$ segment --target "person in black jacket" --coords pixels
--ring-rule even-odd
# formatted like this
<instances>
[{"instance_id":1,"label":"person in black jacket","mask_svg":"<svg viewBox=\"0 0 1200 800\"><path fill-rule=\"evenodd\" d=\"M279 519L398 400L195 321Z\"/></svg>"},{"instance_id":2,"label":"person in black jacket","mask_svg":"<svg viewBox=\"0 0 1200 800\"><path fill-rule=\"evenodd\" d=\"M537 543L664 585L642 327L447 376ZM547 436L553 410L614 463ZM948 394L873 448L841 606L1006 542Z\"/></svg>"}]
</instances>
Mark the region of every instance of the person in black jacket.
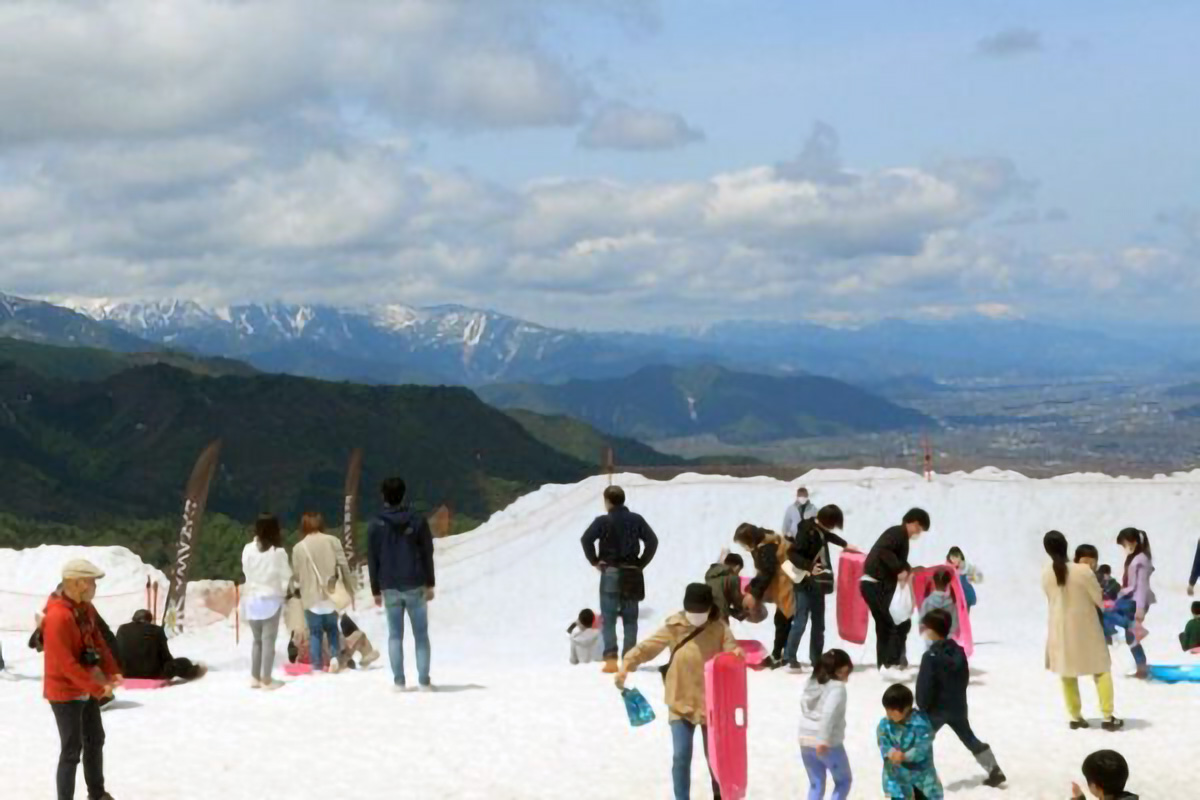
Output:
<instances>
[{"instance_id":1,"label":"person in black jacket","mask_svg":"<svg viewBox=\"0 0 1200 800\"><path fill-rule=\"evenodd\" d=\"M171 654L164 628L153 623L151 613L147 610L139 610L133 616L132 621L119 626L116 636L116 647L113 651L126 678L192 681L201 677L206 673L206 668L185 658L175 658Z\"/></svg>"},{"instance_id":2,"label":"person in black jacket","mask_svg":"<svg viewBox=\"0 0 1200 800\"><path fill-rule=\"evenodd\" d=\"M391 477L382 482L381 491L385 507L368 527L368 567L372 593L376 604L385 608L389 631L388 648L395 691L406 691L403 644L406 613L411 623L415 642L419 686L422 691L432 691L430 674L431 648L428 630L427 604L435 597L434 547L431 530L425 517L405 505L406 484L400 477Z\"/></svg>"},{"instance_id":3,"label":"person in black jacket","mask_svg":"<svg viewBox=\"0 0 1200 800\"><path fill-rule=\"evenodd\" d=\"M1007 780L1000 768L990 747L979 740L972 731L968 717L967 691L969 682L969 664L965 653L958 643L949 638L952 621L950 614L942 609L933 609L920 620L932 645L923 656L916 684L916 700L918 708L929 716L934 735L943 727L948 725L988 774L984 784L990 787L999 787Z\"/></svg>"},{"instance_id":4,"label":"person in black jacket","mask_svg":"<svg viewBox=\"0 0 1200 800\"><path fill-rule=\"evenodd\" d=\"M643 517L627 509L625 492L618 486L610 486L602 493L607 513L595 519L581 538L581 543L588 562L600 572L600 607L603 620L602 627L604 673L616 674L618 651L616 621L619 615L623 623L622 655L630 651L637 643L639 602L644 598L643 570L652 562L658 546L657 537Z\"/></svg>"},{"instance_id":5,"label":"person in black jacket","mask_svg":"<svg viewBox=\"0 0 1200 800\"><path fill-rule=\"evenodd\" d=\"M812 622L810 638L810 662L815 668L824 653L825 609L825 595L832 593L835 585L834 573L828 547L831 543L850 552L860 552L835 532L843 528L844 518L842 510L836 505L826 505L819 510L815 518L802 521L796 536L788 551L788 559L793 569L794 612L784 654L788 667L795 672L799 672L798 649L810 617Z\"/></svg>"},{"instance_id":6,"label":"person in black jacket","mask_svg":"<svg viewBox=\"0 0 1200 800\"><path fill-rule=\"evenodd\" d=\"M882 671L901 666L905 662L906 638L911 628L911 619L898 626L893 622L889 608L898 584L907 582L911 569L908 561L909 543L930 529L930 516L923 509L913 508L903 516L902 524L888 529L880 537L870 551L864 564L864 571L860 586L860 592L870 611L875 624L877 659L878 668Z\"/></svg>"}]
</instances>

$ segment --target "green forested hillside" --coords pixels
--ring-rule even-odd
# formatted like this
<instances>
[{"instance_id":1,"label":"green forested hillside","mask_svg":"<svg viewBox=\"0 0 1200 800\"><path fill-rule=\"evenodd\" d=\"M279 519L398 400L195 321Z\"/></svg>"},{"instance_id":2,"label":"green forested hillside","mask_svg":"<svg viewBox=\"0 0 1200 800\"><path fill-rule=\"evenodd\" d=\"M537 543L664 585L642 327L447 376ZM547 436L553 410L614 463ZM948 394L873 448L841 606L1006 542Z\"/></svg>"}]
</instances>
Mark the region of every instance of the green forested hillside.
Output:
<instances>
[{"instance_id":1,"label":"green forested hillside","mask_svg":"<svg viewBox=\"0 0 1200 800\"><path fill-rule=\"evenodd\" d=\"M131 544L145 539L137 550L149 559L170 550L183 487L196 456L209 441L220 437L225 445L209 503L214 529L230 528L227 538L241 542L245 524L264 508L280 513L290 526L300 511L315 508L337 525L346 460L356 445L365 449L362 485L364 514L377 506L375 487L387 474L402 474L410 484L410 494L420 507L451 506L458 531L546 482L575 482L595 468L537 440L516 421L461 388L364 386L271 375L206 377L162 364L131 368L94 380L49 378L0 357L0 546L76 541ZM66 349L60 357L80 363L42 366L41 373L100 375L112 366L103 352L92 360ZM206 533L206 549L223 535Z\"/></svg>"}]
</instances>

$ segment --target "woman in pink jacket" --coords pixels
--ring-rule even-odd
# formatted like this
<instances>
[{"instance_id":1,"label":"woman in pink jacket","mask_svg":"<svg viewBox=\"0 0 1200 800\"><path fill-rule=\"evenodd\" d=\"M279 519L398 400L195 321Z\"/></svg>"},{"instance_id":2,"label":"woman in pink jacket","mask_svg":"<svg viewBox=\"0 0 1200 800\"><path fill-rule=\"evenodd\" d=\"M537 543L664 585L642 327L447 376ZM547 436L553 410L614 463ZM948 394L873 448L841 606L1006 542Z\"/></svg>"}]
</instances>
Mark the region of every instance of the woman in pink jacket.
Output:
<instances>
[{"instance_id":1,"label":"woman in pink jacket","mask_svg":"<svg viewBox=\"0 0 1200 800\"><path fill-rule=\"evenodd\" d=\"M1148 673L1146 654L1140 643L1148 634L1143 624L1149 608L1156 600L1150 584L1150 579L1154 569L1148 537L1145 532L1134 528L1125 528L1118 534L1117 541L1127 552L1121 590L1118 595L1114 611L1125 621L1122 625L1126 630L1126 639L1137 666L1136 677L1145 678Z\"/></svg>"}]
</instances>

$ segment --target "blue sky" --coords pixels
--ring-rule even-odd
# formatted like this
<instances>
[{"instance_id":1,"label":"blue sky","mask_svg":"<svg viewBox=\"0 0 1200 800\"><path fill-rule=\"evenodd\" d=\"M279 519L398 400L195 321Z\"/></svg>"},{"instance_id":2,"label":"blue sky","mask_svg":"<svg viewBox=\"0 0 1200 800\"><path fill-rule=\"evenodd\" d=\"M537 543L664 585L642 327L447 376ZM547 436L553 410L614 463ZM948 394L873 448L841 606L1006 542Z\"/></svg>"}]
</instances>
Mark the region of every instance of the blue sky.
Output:
<instances>
[{"instance_id":1,"label":"blue sky","mask_svg":"<svg viewBox=\"0 0 1200 800\"><path fill-rule=\"evenodd\" d=\"M0 291L61 299L190 297L211 303L262 300L479 304L558 326L644 328L738 318L809 319L847 324L884 316L1017 315L1092 323L1121 318L1189 321L1200 294L1200 104L1196 100L1198 6L1187 2L823 3L654 0L425 0L268 3L183 0L169 5L125 2L13 2L0 7L0 153Z\"/></svg>"}]
</instances>

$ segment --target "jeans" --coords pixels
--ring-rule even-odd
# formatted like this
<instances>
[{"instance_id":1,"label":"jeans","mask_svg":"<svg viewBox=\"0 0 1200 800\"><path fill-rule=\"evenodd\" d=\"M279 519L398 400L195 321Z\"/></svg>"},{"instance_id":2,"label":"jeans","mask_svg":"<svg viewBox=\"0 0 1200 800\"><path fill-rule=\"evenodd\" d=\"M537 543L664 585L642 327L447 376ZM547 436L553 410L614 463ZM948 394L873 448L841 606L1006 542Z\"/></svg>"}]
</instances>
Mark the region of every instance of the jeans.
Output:
<instances>
[{"instance_id":1,"label":"jeans","mask_svg":"<svg viewBox=\"0 0 1200 800\"><path fill-rule=\"evenodd\" d=\"M261 681L270 682L275 655L276 643L282 609L269 618L264 620L251 620L249 624L253 637L251 669L252 678Z\"/></svg>"},{"instance_id":2,"label":"jeans","mask_svg":"<svg viewBox=\"0 0 1200 800\"><path fill-rule=\"evenodd\" d=\"M897 587L876 582L862 581L860 585L860 592L870 611L875 624L876 640L877 664L880 669L898 666L902 663L906 647L906 640L912 624L910 619L899 626L895 624L890 613L890 604Z\"/></svg>"},{"instance_id":3,"label":"jeans","mask_svg":"<svg viewBox=\"0 0 1200 800\"><path fill-rule=\"evenodd\" d=\"M388 650L395 685L402 686L406 684L404 665L403 645L406 611L412 624L416 653L419 683L423 686L430 685L431 646L428 634L428 622L426 589L423 587L409 590L384 590L383 595L389 631Z\"/></svg>"},{"instance_id":4,"label":"jeans","mask_svg":"<svg viewBox=\"0 0 1200 800\"><path fill-rule=\"evenodd\" d=\"M825 624L825 595L815 581L807 579L804 583L793 585L795 612L786 646L785 661L792 662L797 660L799 646L810 617L812 622L809 653L811 663L815 666L823 655Z\"/></svg>"},{"instance_id":5,"label":"jeans","mask_svg":"<svg viewBox=\"0 0 1200 800\"><path fill-rule=\"evenodd\" d=\"M623 655L629 652L636 645L638 632L638 617L639 605L637 601L622 599L620 592L620 570L610 567L603 570L600 583L600 606L602 617L603 654L605 659L616 659L618 652L616 625L618 615L623 623L623 642L619 652Z\"/></svg>"},{"instance_id":6,"label":"jeans","mask_svg":"<svg viewBox=\"0 0 1200 800\"><path fill-rule=\"evenodd\" d=\"M981 742L972 731L968 718L964 716L960 718L946 718L939 715L930 715L933 732L935 736L942 727L949 726L963 745L975 756L988 749L988 745Z\"/></svg>"},{"instance_id":7,"label":"jeans","mask_svg":"<svg viewBox=\"0 0 1200 800\"><path fill-rule=\"evenodd\" d=\"M695 725L686 720L673 720L670 724L673 746L672 776L675 800L690 800L691 770ZM707 726L701 726L702 738L706 761L708 752ZM720 800L720 790L714 776L712 786L714 800Z\"/></svg>"},{"instance_id":8,"label":"jeans","mask_svg":"<svg viewBox=\"0 0 1200 800\"><path fill-rule=\"evenodd\" d=\"M72 800L75 795L76 772L82 754L85 780L89 798L99 798L105 794L103 770L103 749L105 738L99 704L94 698L84 701L56 702L51 704L60 736L61 746L56 778L58 800Z\"/></svg>"},{"instance_id":9,"label":"jeans","mask_svg":"<svg viewBox=\"0 0 1200 800\"><path fill-rule=\"evenodd\" d=\"M1113 609L1104 613L1103 617L1105 624L1106 634L1110 626L1124 628L1126 642L1138 666L1143 668L1147 663L1147 658L1143 647L1137 643L1133 630L1136 623L1136 602L1132 596L1124 596L1118 598Z\"/></svg>"},{"instance_id":10,"label":"jeans","mask_svg":"<svg viewBox=\"0 0 1200 800\"><path fill-rule=\"evenodd\" d=\"M828 772L834 783L834 789L830 800L848 800L852 780L852 775L845 747L840 745L835 747L831 747L825 756L818 755L816 748L801 747L801 757L808 776L809 784L808 800L824 800Z\"/></svg>"},{"instance_id":11,"label":"jeans","mask_svg":"<svg viewBox=\"0 0 1200 800\"><path fill-rule=\"evenodd\" d=\"M336 613L318 614L305 609L305 618L310 636L310 662L314 671L319 671L323 662L322 653L322 634L327 635L329 640L330 652L334 654L338 653L338 618Z\"/></svg>"}]
</instances>

